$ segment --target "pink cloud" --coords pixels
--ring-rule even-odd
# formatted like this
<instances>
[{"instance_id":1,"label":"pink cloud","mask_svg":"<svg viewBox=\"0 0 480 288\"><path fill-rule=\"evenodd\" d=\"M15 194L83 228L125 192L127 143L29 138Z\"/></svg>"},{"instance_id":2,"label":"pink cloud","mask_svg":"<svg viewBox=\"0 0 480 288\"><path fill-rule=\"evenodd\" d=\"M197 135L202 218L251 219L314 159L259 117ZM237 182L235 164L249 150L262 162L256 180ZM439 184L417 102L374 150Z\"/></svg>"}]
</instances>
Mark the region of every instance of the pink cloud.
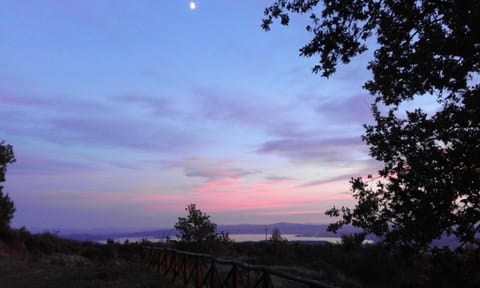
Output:
<instances>
[{"instance_id":1,"label":"pink cloud","mask_svg":"<svg viewBox=\"0 0 480 288\"><path fill-rule=\"evenodd\" d=\"M325 214L325 211L319 209L317 210L287 210L267 211L262 211L258 212L258 214L268 216L281 216L300 215L321 215Z\"/></svg>"},{"instance_id":2,"label":"pink cloud","mask_svg":"<svg viewBox=\"0 0 480 288\"><path fill-rule=\"evenodd\" d=\"M226 178L237 178L253 173L243 170L244 169L228 168L209 169L200 170L189 168L185 168L185 175L191 177L203 177L211 179Z\"/></svg>"},{"instance_id":3,"label":"pink cloud","mask_svg":"<svg viewBox=\"0 0 480 288\"><path fill-rule=\"evenodd\" d=\"M242 179L236 178L226 178L219 180L215 180L209 181L193 188L192 190L198 192L205 194L220 193L228 192L237 193L239 188L238 184L240 184L241 180Z\"/></svg>"},{"instance_id":4,"label":"pink cloud","mask_svg":"<svg viewBox=\"0 0 480 288\"><path fill-rule=\"evenodd\" d=\"M298 187L298 180L291 179L271 180L265 180L253 182L248 182L241 179L233 178L225 178L225 179L209 181L194 187L192 187L191 191L199 194L202 204L212 211L223 211L228 210L232 211L253 210L261 210L281 208L299 208L326 201L337 200L350 200L351 196L339 193L325 195L319 192L313 190L309 187Z\"/></svg>"}]
</instances>

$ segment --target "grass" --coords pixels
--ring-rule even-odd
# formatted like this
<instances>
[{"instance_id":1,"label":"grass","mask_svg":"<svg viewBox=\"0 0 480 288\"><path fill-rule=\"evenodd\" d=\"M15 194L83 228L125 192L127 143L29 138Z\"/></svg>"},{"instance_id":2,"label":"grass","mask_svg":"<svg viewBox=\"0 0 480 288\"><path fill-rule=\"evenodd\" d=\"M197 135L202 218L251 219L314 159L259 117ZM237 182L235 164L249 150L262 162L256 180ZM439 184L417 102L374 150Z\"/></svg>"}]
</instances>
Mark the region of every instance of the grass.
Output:
<instances>
[{"instance_id":1,"label":"grass","mask_svg":"<svg viewBox=\"0 0 480 288\"><path fill-rule=\"evenodd\" d=\"M0 288L13 288L20 287L24 288L63 287L83 288L130 287L146 288L150 287L161 288L177 287L160 274L154 272L139 264L141 247L141 243L121 244L110 241L105 245L89 242L85 242L63 239L52 233L33 234L24 229L11 229L0 231Z\"/></svg>"},{"instance_id":2,"label":"grass","mask_svg":"<svg viewBox=\"0 0 480 288\"><path fill-rule=\"evenodd\" d=\"M47 263L40 261L34 261L16 260L9 257L0 258L0 287L10 288L15 287L33 287L37 288L50 287L93 288L113 287L124 288L132 288L136 287L146 288L150 287L163 288L176 287L168 280L158 273L155 273L142 266L134 264L114 266L99 265L95 264L79 265L68 265L56 263Z\"/></svg>"}]
</instances>

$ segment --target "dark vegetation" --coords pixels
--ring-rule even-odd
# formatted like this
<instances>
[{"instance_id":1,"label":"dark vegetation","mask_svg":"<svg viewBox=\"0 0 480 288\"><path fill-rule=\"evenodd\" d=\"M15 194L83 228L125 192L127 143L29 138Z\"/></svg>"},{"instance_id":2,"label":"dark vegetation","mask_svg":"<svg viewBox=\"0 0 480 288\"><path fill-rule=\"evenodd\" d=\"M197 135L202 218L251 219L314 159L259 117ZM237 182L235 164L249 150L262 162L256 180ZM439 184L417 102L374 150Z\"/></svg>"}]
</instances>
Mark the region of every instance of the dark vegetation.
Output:
<instances>
[{"instance_id":1,"label":"dark vegetation","mask_svg":"<svg viewBox=\"0 0 480 288\"><path fill-rule=\"evenodd\" d=\"M477 272L480 266L480 255L478 250L466 250L457 254L445 251L431 255L426 255L417 258L413 261L404 261L391 254L386 247L379 245L356 246L328 244L318 245L305 245L298 243L268 241L253 243L236 243L227 250L226 256L242 260L252 264L265 265L274 269L325 282L340 287L480 287L480 277Z\"/></svg>"},{"instance_id":2,"label":"dark vegetation","mask_svg":"<svg viewBox=\"0 0 480 288\"><path fill-rule=\"evenodd\" d=\"M473 247L460 249L453 251L435 248L431 253L418 254L407 257L403 254L394 253L383 241L376 244L362 244L363 235L358 235L343 236L341 244L303 244L299 242L289 242L283 238L279 229L273 229L268 241L237 243L223 237L209 237L209 240L195 241L184 241L191 237L181 238L179 242L172 242L168 245L164 244L155 244L161 247L169 246L181 250L185 250L211 254L221 258L231 258L251 264L264 265L276 270L300 276L325 282L338 287L480 287L480 250ZM196 231L203 230L199 226L212 224L208 215L195 208L195 212L188 208L189 214L186 219L193 215L204 215L204 221L197 221L188 231ZM186 218L180 217L179 221Z\"/></svg>"},{"instance_id":3,"label":"dark vegetation","mask_svg":"<svg viewBox=\"0 0 480 288\"><path fill-rule=\"evenodd\" d=\"M142 243L126 243L122 244L109 240L106 245L98 243L82 241L78 241L62 238L53 233L48 232L37 234L33 234L23 228L21 229L10 229L0 234L0 256L12 256L19 259L27 259L47 258L53 261L70 261L82 263L94 263L105 264L112 263L116 264L135 263L139 263ZM64 254L66 258L62 260Z\"/></svg>"},{"instance_id":4,"label":"dark vegetation","mask_svg":"<svg viewBox=\"0 0 480 288\"><path fill-rule=\"evenodd\" d=\"M6 229L0 235L0 287L133 287L175 287L161 275L148 270L140 264L141 248L145 243L116 243L110 240L106 244L78 241L60 238L54 233L33 234L24 229Z\"/></svg>"},{"instance_id":5,"label":"dark vegetation","mask_svg":"<svg viewBox=\"0 0 480 288\"><path fill-rule=\"evenodd\" d=\"M201 247L192 242L188 243L172 241L168 244L143 243L117 243L110 240L104 244L63 239L51 233L32 234L23 229L11 231L1 235L0 246L0 287L171 287L171 282L160 275L140 266L141 249L143 245L152 246L171 247L176 249L208 253L217 257L239 260L250 264L263 265L275 270L325 282L340 287L480 287L480 274L477 273L480 266L480 255L478 250L464 250L455 253L448 251L416 257L413 261L405 261L390 252L388 248L382 245L362 245L346 239L342 245L326 244L312 245L290 242L283 239L277 230L267 241L238 243L231 241L221 241L222 238L203 242Z\"/></svg>"}]
</instances>

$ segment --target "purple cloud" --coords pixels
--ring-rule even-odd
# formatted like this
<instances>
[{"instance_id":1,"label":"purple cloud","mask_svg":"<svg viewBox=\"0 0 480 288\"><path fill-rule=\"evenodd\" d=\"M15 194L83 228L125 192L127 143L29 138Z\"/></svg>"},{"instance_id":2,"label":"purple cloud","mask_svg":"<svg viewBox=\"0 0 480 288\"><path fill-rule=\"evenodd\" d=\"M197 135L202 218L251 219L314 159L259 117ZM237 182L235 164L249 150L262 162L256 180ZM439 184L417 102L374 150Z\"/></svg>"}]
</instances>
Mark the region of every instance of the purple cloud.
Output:
<instances>
[{"instance_id":1,"label":"purple cloud","mask_svg":"<svg viewBox=\"0 0 480 288\"><path fill-rule=\"evenodd\" d=\"M209 179L207 180L212 180L228 178L240 178L244 176L259 173L258 171L252 171L239 168L234 168L230 167L233 161L229 160L215 160L200 158L192 158L186 159L183 165L185 172L185 176L192 177L201 177Z\"/></svg>"},{"instance_id":2,"label":"purple cloud","mask_svg":"<svg viewBox=\"0 0 480 288\"><path fill-rule=\"evenodd\" d=\"M381 166L380 162L373 159L369 159L362 161L364 167L353 173L344 174L333 177L311 181L309 181L298 186L299 187L309 187L318 186L326 184L333 183L338 181L342 181L346 182L351 180L351 178L362 177L366 178L370 176L370 180L375 180L381 177L376 173L380 170Z\"/></svg>"},{"instance_id":3,"label":"purple cloud","mask_svg":"<svg viewBox=\"0 0 480 288\"><path fill-rule=\"evenodd\" d=\"M35 175L42 174L47 174L68 173L72 172L77 173L80 171L91 171L98 170L96 165L85 161L65 160L61 160L50 157L41 156L37 155L23 155L20 150L20 154L16 150L16 158L17 160L15 164L11 166L9 173L12 173L12 175L20 174L20 175L24 174L28 175L35 174Z\"/></svg>"},{"instance_id":4,"label":"purple cloud","mask_svg":"<svg viewBox=\"0 0 480 288\"><path fill-rule=\"evenodd\" d=\"M282 137L304 137L308 136L308 131L302 131L302 123L294 119L290 113L292 113L292 106L286 105L283 106L276 104L269 103L264 96L264 103L261 102L262 97L256 97L243 91L223 91L210 88L197 87L192 91L198 100L197 104L202 118L210 119L215 121L235 123L263 130L271 134ZM251 99L255 97L258 101L246 101L243 99Z\"/></svg>"},{"instance_id":5,"label":"purple cloud","mask_svg":"<svg viewBox=\"0 0 480 288\"><path fill-rule=\"evenodd\" d=\"M237 168L212 169L204 169L200 170L189 168L185 168L185 176L192 177L202 177L210 179L229 178L240 178L243 176L248 175L253 173L251 172Z\"/></svg>"},{"instance_id":6,"label":"purple cloud","mask_svg":"<svg viewBox=\"0 0 480 288\"><path fill-rule=\"evenodd\" d=\"M310 181L299 185L299 187L310 187L322 185L338 181L343 181L347 182L348 181L353 177L362 176L357 173L358 174L346 174L326 179Z\"/></svg>"},{"instance_id":7,"label":"purple cloud","mask_svg":"<svg viewBox=\"0 0 480 288\"><path fill-rule=\"evenodd\" d=\"M179 112L173 110L171 101L166 98L162 97L156 97L139 94L133 93L129 94L125 94L120 96L110 98L113 99L112 100L121 104L137 105L148 109L152 111L156 115L163 115L167 114L171 117Z\"/></svg>"},{"instance_id":8,"label":"purple cloud","mask_svg":"<svg viewBox=\"0 0 480 288\"><path fill-rule=\"evenodd\" d=\"M73 143L78 142L86 144L100 144L110 146L152 150L159 150L178 151L190 145L194 141L188 134L169 126L151 122L117 117L112 117L90 116L86 115L82 117L60 117L51 121L55 128L56 133L45 133L41 136L51 141L58 143Z\"/></svg>"},{"instance_id":9,"label":"purple cloud","mask_svg":"<svg viewBox=\"0 0 480 288\"><path fill-rule=\"evenodd\" d=\"M0 113L6 121L0 129L0 134L4 133L11 136L32 137L45 141L63 145L68 144L100 145L171 152L183 151L197 142L191 132L176 123L172 123L171 118L176 112L169 110L168 102L161 99L133 94L120 97L118 102L110 102L103 100L84 100L65 96L51 95L10 93L3 91L0 95L0 101L4 104L0 108ZM132 103L146 106L152 109L161 116L152 121L149 117L139 117L138 112L130 107Z\"/></svg>"},{"instance_id":10,"label":"purple cloud","mask_svg":"<svg viewBox=\"0 0 480 288\"><path fill-rule=\"evenodd\" d=\"M90 101L82 99L78 99L67 95L57 94L26 93L15 93L4 90L0 90L0 102L7 106L16 108L16 111L21 110L33 109L38 112L44 113L50 111L57 113L73 112L76 113L87 110L91 112L96 112L103 111L109 106L105 103L101 103L100 101Z\"/></svg>"},{"instance_id":11,"label":"purple cloud","mask_svg":"<svg viewBox=\"0 0 480 288\"><path fill-rule=\"evenodd\" d=\"M327 100L320 103L316 104L315 111L325 118L333 122L363 124L371 121L373 118L370 110L373 97L363 94L358 94L355 96L344 99L335 98L327 98Z\"/></svg>"},{"instance_id":12,"label":"purple cloud","mask_svg":"<svg viewBox=\"0 0 480 288\"><path fill-rule=\"evenodd\" d=\"M296 139L285 139L270 141L263 144L257 151L259 153L272 153L295 160L306 161L318 161L330 163L343 163L350 162L366 154L366 145L361 141L360 137L351 137L347 138L319 139L318 138Z\"/></svg>"}]
</instances>

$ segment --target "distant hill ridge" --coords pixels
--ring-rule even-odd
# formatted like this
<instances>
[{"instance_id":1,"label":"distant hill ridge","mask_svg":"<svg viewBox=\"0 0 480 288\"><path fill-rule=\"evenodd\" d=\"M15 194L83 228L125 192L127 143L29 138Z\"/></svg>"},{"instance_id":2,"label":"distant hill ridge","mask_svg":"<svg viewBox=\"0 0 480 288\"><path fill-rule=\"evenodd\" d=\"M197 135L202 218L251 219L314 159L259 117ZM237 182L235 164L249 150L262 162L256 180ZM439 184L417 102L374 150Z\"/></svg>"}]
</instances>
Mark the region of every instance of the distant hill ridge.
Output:
<instances>
[{"instance_id":1,"label":"distant hill ridge","mask_svg":"<svg viewBox=\"0 0 480 288\"><path fill-rule=\"evenodd\" d=\"M324 224L309 224L287 223L275 223L273 224L247 224L225 225L218 225L217 232L224 232L232 234L265 234L265 226L267 226L267 233L269 236L274 228L278 228L282 234L294 234L302 236L327 237L340 237L343 235L359 232L360 230L351 226L347 226L339 230L337 234L326 231L328 225ZM104 232L100 230L71 233L61 231L58 233L60 237L71 239L85 241L100 241L109 239L130 238L164 238L168 236L172 237L179 233L173 228L162 228L164 229L147 230L132 232L131 231L121 232L121 229L115 229L115 231L105 229ZM458 247L459 243L458 240L452 237L443 237L433 242L431 246L448 246L452 248ZM369 235L365 238L376 242L381 239L373 235Z\"/></svg>"},{"instance_id":2,"label":"distant hill ridge","mask_svg":"<svg viewBox=\"0 0 480 288\"><path fill-rule=\"evenodd\" d=\"M356 232L359 230L352 227L347 227L343 229L336 234L326 231L328 225L324 224L308 224L286 223L276 223L272 224L247 224L225 225L218 225L217 232L224 232L232 234L265 234L265 226L267 229L267 234L271 234L272 230L275 228L279 229L282 234L296 234L306 236L329 237L338 237L342 235ZM91 232L91 231L72 233L63 233L60 231L59 235L65 238L80 240L85 240L96 241L108 239L123 238L134 238L138 237L153 238L163 238L169 236L174 236L179 233L173 228L166 228L164 229L139 231L135 232L104 232L99 231Z\"/></svg>"}]
</instances>

